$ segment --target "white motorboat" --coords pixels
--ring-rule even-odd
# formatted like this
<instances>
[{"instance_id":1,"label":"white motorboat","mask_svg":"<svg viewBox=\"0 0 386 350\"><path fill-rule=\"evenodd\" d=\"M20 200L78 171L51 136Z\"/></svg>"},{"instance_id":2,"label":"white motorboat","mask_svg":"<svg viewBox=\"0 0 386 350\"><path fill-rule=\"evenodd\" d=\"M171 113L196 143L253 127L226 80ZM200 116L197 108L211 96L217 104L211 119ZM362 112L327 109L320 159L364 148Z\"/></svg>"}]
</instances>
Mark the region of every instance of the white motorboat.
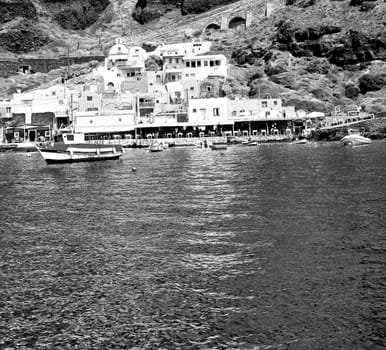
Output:
<instances>
[{"instance_id":1,"label":"white motorboat","mask_svg":"<svg viewBox=\"0 0 386 350\"><path fill-rule=\"evenodd\" d=\"M152 142L154 143L150 144L149 149L150 152L159 152L163 151L164 147L164 145L162 143L158 142Z\"/></svg>"},{"instance_id":2,"label":"white motorboat","mask_svg":"<svg viewBox=\"0 0 386 350\"><path fill-rule=\"evenodd\" d=\"M122 147L118 145L112 145L96 143L90 143L85 141L84 134L80 133L63 132L54 136L54 142L45 147L39 147L37 148L39 152L48 164L57 163L66 163L90 161L97 161L118 159L122 154Z\"/></svg>"},{"instance_id":3,"label":"white motorboat","mask_svg":"<svg viewBox=\"0 0 386 350\"><path fill-rule=\"evenodd\" d=\"M297 139L292 143L297 144L307 144L308 142L309 141L305 138L301 139Z\"/></svg>"},{"instance_id":4,"label":"white motorboat","mask_svg":"<svg viewBox=\"0 0 386 350\"><path fill-rule=\"evenodd\" d=\"M339 141L344 144L342 145L349 146L354 146L370 144L372 141L372 140L359 134L351 134L346 136L345 136Z\"/></svg>"},{"instance_id":5,"label":"white motorboat","mask_svg":"<svg viewBox=\"0 0 386 350\"><path fill-rule=\"evenodd\" d=\"M257 141L247 140L245 142L244 140L241 144L244 146L258 146L258 142Z\"/></svg>"}]
</instances>

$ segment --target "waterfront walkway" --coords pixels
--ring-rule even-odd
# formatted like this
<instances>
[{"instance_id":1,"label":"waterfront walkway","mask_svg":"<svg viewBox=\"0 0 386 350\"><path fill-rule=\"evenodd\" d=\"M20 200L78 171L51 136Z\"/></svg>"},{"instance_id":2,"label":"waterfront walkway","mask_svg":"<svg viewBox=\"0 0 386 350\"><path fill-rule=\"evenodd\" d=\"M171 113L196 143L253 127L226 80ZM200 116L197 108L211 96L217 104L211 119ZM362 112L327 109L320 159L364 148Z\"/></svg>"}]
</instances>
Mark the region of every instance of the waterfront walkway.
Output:
<instances>
[{"instance_id":1,"label":"waterfront walkway","mask_svg":"<svg viewBox=\"0 0 386 350\"><path fill-rule=\"evenodd\" d=\"M205 144L205 141L207 144L218 143L225 143L229 142L234 143L241 143L248 140L251 141L256 141L260 143L275 142L282 142L291 141L292 139L291 135L271 135L263 136L255 136L245 137L247 136L238 137L234 136L230 137L223 136L205 137L174 138L166 138L144 139L126 139L104 140L99 140L95 142L101 142L107 144L119 144L129 147L135 145L134 144L138 147L147 147L151 144L157 142L174 146L179 147L186 146L190 146L199 147Z\"/></svg>"}]
</instances>

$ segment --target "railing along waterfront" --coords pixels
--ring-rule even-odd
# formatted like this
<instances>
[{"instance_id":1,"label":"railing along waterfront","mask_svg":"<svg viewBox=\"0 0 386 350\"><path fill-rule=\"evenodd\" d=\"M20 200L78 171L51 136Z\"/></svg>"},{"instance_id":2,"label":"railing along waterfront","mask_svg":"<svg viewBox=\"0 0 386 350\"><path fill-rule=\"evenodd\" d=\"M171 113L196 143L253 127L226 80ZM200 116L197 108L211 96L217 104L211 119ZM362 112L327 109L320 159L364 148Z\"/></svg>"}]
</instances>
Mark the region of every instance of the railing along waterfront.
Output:
<instances>
[{"instance_id":1,"label":"railing along waterfront","mask_svg":"<svg viewBox=\"0 0 386 350\"><path fill-rule=\"evenodd\" d=\"M281 142L288 142L292 140L292 135L257 135L248 137L244 136L235 137L219 136L195 137L162 138L136 139L133 138L129 139L116 139L94 140L90 140L89 143L114 144L118 144L129 147L134 145L144 147L150 146L153 143L158 142L171 145L178 147L183 146L194 146L201 147L214 143L241 143L244 141L257 141L258 143Z\"/></svg>"}]
</instances>

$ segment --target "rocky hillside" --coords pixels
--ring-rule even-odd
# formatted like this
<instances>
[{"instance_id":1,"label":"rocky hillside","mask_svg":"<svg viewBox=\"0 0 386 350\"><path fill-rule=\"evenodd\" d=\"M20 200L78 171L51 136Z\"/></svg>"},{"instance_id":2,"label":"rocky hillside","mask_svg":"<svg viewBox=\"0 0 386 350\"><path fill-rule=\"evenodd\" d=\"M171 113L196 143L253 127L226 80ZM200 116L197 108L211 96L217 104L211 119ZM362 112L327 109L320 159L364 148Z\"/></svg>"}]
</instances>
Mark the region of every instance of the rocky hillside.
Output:
<instances>
[{"instance_id":1,"label":"rocky hillside","mask_svg":"<svg viewBox=\"0 0 386 350\"><path fill-rule=\"evenodd\" d=\"M337 104L346 107L361 106L368 112L386 114L386 2L382 0L273 0L269 3L273 12L266 14L266 1L262 0L137 0L82 0L78 1L32 0L0 0L0 46L4 56L25 53L43 57L67 53L85 54L108 49L117 37L122 37L127 43L151 46L164 42L174 42L199 38L213 41L213 52L224 53L230 61L229 78L223 87L223 93L229 96L261 96L266 95L281 96L285 102L306 110L331 111ZM230 19L236 16L244 17L247 12L252 15L252 24L245 29L216 30L216 25L209 31L203 30L210 24L219 23L222 17ZM9 81L3 81L0 85L9 86Z\"/></svg>"}]
</instances>

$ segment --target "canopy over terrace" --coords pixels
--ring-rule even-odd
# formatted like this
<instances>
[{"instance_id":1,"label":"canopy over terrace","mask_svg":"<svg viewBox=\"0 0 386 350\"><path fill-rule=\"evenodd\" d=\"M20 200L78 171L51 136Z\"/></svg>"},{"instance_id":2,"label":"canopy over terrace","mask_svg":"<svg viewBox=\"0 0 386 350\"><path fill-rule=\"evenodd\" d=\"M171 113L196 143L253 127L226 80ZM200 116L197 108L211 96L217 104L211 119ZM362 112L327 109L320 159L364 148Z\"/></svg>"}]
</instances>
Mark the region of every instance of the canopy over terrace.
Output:
<instances>
[{"instance_id":1,"label":"canopy over terrace","mask_svg":"<svg viewBox=\"0 0 386 350\"><path fill-rule=\"evenodd\" d=\"M137 137L146 138L152 137L156 138L171 137L189 137L210 136L217 135L219 136L227 131L233 131L234 122L230 121L222 122L218 124L214 124L210 122L200 122L199 124L193 125L190 123L185 123L174 121L170 121L166 123L152 123L138 124L136 127L136 133Z\"/></svg>"},{"instance_id":2,"label":"canopy over terrace","mask_svg":"<svg viewBox=\"0 0 386 350\"><path fill-rule=\"evenodd\" d=\"M31 122L26 124L26 117L25 113L17 113L13 114L12 119L6 123L6 138L7 142L36 141L44 141L50 138L50 136L55 116L54 112L44 112L40 113L31 113Z\"/></svg>"}]
</instances>

